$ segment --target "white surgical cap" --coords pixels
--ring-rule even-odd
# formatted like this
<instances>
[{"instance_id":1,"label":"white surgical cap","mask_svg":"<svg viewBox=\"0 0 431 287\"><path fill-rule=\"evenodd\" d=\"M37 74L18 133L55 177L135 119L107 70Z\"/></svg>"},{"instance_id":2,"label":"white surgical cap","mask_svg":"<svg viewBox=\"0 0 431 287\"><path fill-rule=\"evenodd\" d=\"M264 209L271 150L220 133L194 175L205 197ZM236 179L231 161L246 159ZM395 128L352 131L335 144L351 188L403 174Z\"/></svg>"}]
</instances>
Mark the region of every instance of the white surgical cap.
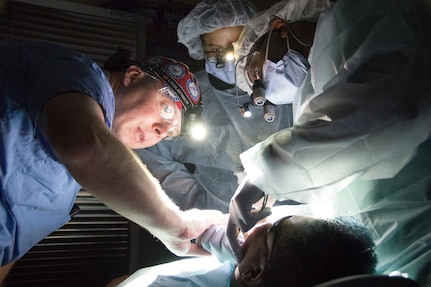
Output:
<instances>
[{"instance_id":1,"label":"white surgical cap","mask_svg":"<svg viewBox=\"0 0 431 287\"><path fill-rule=\"evenodd\" d=\"M326 9L331 5L329 0L289 0L287 1L281 1L276 3L268 9L259 13L252 19L248 23L242 32L237 42L233 43L235 51L235 59L238 61L236 69L236 83L239 88L251 94L252 92L245 77L244 71L246 62L246 57L249 53L251 48L255 42L269 31L269 26L271 19L275 16L289 23L302 20L316 21L322 11Z\"/></svg>"},{"instance_id":2,"label":"white surgical cap","mask_svg":"<svg viewBox=\"0 0 431 287\"><path fill-rule=\"evenodd\" d=\"M255 15L255 9L252 4L245 0L203 0L196 5L190 12L190 13L179 22L177 29L178 42L183 44L188 48L188 52L191 57L197 60L202 60L204 57L204 53L200 37L202 35L224 27L245 26L249 19Z\"/></svg>"}]
</instances>

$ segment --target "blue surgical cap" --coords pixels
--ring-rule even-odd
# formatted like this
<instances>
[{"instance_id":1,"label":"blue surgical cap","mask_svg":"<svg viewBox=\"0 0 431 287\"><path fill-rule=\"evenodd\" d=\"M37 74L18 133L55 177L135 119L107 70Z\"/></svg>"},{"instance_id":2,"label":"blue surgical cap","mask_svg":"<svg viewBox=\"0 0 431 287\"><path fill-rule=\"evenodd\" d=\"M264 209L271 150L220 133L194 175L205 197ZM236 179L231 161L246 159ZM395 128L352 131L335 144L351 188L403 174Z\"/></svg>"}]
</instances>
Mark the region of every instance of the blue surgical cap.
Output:
<instances>
[{"instance_id":1,"label":"blue surgical cap","mask_svg":"<svg viewBox=\"0 0 431 287\"><path fill-rule=\"evenodd\" d=\"M245 26L249 19L255 15L256 10L250 2L242 0L203 0L196 5L185 18L182 19L179 23L177 29L178 42L183 44L188 48L188 52L191 57L197 60L202 60L204 57L204 52L200 38L201 35L226 27L241 26Z\"/></svg>"}]
</instances>

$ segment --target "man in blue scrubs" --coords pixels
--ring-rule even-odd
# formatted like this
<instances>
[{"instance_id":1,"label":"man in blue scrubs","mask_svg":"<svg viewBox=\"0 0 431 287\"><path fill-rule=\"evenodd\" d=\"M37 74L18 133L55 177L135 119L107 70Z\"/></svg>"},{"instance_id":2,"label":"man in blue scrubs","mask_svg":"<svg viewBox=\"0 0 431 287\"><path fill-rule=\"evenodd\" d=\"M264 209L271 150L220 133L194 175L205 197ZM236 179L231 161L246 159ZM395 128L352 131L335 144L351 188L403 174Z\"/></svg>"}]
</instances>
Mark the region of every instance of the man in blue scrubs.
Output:
<instances>
[{"instance_id":1,"label":"man in blue scrubs","mask_svg":"<svg viewBox=\"0 0 431 287\"><path fill-rule=\"evenodd\" d=\"M119 49L119 61L112 61L106 66L108 78L98 65L83 55L59 46L45 43L21 42L0 47L0 265L0 282L4 279L11 266L33 246L70 219L69 213L80 188L84 188L115 211L145 228L164 243L176 255L196 255L208 253L190 242L215 221L220 220L220 212L191 210L184 213L167 197L156 180L130 149L151 146L168 137L179 135L181 131L182 111L188 105L198 105L200 96L197 82L186 66L174 60L161 57L155 62L144 64L133 60L132 56ZM164 79L170 79L180 87L175 93L167 87L167 82L153 72L151 66L163 71Z\"/></svg>"}]
</instances>

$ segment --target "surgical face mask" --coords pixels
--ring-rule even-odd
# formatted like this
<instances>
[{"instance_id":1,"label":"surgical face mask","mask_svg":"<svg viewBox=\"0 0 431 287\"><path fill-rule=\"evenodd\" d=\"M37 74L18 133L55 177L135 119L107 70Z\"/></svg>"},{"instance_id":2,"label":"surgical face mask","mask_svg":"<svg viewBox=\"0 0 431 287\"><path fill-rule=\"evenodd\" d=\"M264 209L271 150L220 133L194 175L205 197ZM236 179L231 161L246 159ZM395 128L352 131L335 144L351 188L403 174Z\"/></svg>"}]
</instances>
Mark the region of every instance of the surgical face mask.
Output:
<instances>
[{"instance_id":1,"label":"surgical face mask","mask_svg":"<svg viewBox=\"0 0 431 287\"><path fill-rule=\"evenodd\" d=\"M205 65L206 72L210 74L224 82L230 84L234 84L235 82L235 60L226 60L225 63L224 67L220 68L216 67L217 63L206 60Z\"/></svg>"},{"instance_id":2,"label":"surgical face mask","mask_svg":"<svg viewBox=\"0 0 431 287\"><path fill-rule=\"evenodd\" d=\"M276 105L280 105L292 103L297 91L308 71L309 65L305 58L299 53L290 49L281 60L275 63L266 58L263 68L263 76L266 99Z\"/></svg>"}]
</instances>

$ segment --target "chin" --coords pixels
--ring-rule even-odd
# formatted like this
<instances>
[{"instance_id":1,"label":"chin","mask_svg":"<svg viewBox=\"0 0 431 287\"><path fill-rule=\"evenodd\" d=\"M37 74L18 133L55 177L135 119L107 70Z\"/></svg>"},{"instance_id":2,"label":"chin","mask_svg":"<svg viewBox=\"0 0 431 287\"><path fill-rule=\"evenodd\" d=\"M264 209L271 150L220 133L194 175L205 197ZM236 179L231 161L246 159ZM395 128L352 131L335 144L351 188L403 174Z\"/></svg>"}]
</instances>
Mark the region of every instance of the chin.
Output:
<instances>
[{"instance_id":1,"label":"chin","mask_svg":"<svg viewBox=\"0 0 431 287\"><path fill-rule=\"evenodd\" d=\"M150 146L144 143L135 143L133 144L126 144L127 147L131 149L140 149L149 147Z\"/></svg>"},{"instance_id":2,"label":"chin","mask_svg":"<svg viewBox=\"0 0 431 287\"><path fill-rule=\"evenodd\" d=\"M150 147L155 145L161 141L162 140L158 140L156 141L147 141L140 143L135 143L131 145L128 145L129 148L134 149L141 149Z\"/></svg>"},{"instance_id":3,"label":"chin","mask_svg":"<svg viewBox=\"0 0 431 287\"><path fill-rule=\"evenodd\" d=\"M126 138L119 138L120 141L126 146L131 149L138 149L145 148L150 146L147 141L141 142L139 142L131 140L130 139L129 137L124 137Z\"/></svg>"}]
</instances>

